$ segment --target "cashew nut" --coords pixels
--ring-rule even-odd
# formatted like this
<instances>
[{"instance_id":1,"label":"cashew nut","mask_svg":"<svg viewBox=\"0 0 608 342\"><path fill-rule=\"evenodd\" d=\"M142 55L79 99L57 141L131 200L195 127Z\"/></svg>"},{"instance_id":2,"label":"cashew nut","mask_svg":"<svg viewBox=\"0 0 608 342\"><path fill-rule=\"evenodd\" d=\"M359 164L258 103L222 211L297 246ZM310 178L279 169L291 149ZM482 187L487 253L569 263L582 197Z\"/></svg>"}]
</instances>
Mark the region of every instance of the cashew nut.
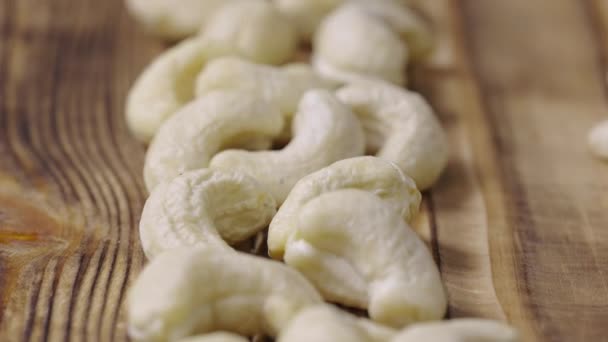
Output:
<instances>
[{"instance_id":1,"label":"cashew nut","mask_svg":"<svg viewBox=\"0 0 608 342\"><path fill-rule=\"evenodd\" d=\"M291 64L280 68L264 65L256 64L238 57L224 57L210 62L199 76L197 81L196 92L197 96L201 96L215 90L240 90L249 92L265 100L279 108L286 118L290 118L295 114L299 101L306 91L316 88L332 88L325 81L315 74L310 66L303 64Z\"/></svg>"},{"instance_id":2,"label":"cashew nut","mask_svg":"<svg viewBox=\"0 0 608 342\"><path fill-rule=\"evenodd\" d=\"M344 83L349 83L367 79L383 79L398 84L405 84L405 70L408 58L408 49L396 32L380 18L370 14L362 7L355 3L347 3L337 9L324 19L315 35L314 46L313 65L319 74L328 79Z\"/></svg>"},{"instance_id":3,"label":"cashew nut","mask_svg":"<svg viewBox=\"0 0 608 342\"><path fill-rule=\"evenodd\" d=\"M434 184L447 164L448 158L448 143L444 132L432 109L420 95L392 85L385 82L361 82L363 83L349 85L337 91L338 98L355 112L361 121L366 133L366 141L368 152L375 153L379 157L393 162L399 166L403 172L413 178L420 190L426 190Z\"/></svg>"},{"instance_id":4,"label":"cashew nut","mask_svg":"<svg viewBox=\"0 0 608 342\"><path fill-rule=\"evenodd\" d=\"M296 51L298 40L296 30L292 25L272 4L265 0L240 1L229 2L216 11L201 33L206 45L208 56L214 58L226 56L235 54L259 63L270 64L280 64L289 60Z\"/></svg>"},{"instance_id":5,"label":"cashew nut","mask_svg":"<svg viewBox=\"0 0 608 342\"><path fill-rule=\"evenodd\" d=\"M391 342L414 342L423 341L446 342L480 342L484 341L493 342L516 342L520 340L516 330L503 323L489 320L477 319L456 319L443 322L437 322L417 324L407 328L391 340Z\"/></svg>"},{"instance_id":6,"label":"cashew nut","mask_svg":"<svg viewBox=\"0 0 608 342\"><path fill-rule=\"evenodd\" d=\"M413 180L403 174L395 164L378 158L366 156L348 159L337 162L323 169L304 177L296 184L271 222L268 235L268 247L269 253L273 258L282 259L286 245L296 231L298 215L303 206L312 199L324 193L342 189L351 188L365 190L378 196L384 200L386 205L392 207L397 211L401 212L401 216L408 222L418 212L421 196Z\"/></svg>"},{"instance_id":7,"label":"cashew nut","mask_svg":"<svg viewBox=\"0 0 608 342\"><path fill-rule=\"evenodd\" d=\"M274 335L284 327L294 315L305 307L323 302L318 293L300 274L277 262L237 252L228 252L206 247L174 249L157 257L148 264L134 284L127 299L128 310L129 332L134 339L140 341L171 341L198 334L217 331L226 331L248 336L260 333Z\"/></svg>"},{"instance_id":8,"label":"cashew nut","mask_svg":"<svg viewBox=\"0 0 608 342\"><path fill-rule=\"evenodd\" d=\"M166 250L179 247L205 244L222 247L245 240L266 227L276 212L276 204L272 196L260 187L256 181L241 173L204 169L185 173L167 183L161 183L151 194L145 204L139 226L141 243L144 251L148 258L152 258Z\"/></svg>"},{"instance_id":9,"label":"cashew nut","mask_svg":"<svg viewBox=\"0 0 608 342\"><path fill-rule=\"evenodd\" d=\"M375 321L394 327L402 327L413 322L442 319L448 303L438 270L430 253L425 245L403 220L402 213L374 194L362 190L346 189L320 195L303 206L299 213L295 235L287 245L284 258L287 264L297 269L315 285L327 300L354 307L368 309L370 317Z\"/></svg>"},{"instance_id":10,"label":"cashew nut","mask_svg":"<svg viewBox=\"0 0 608 342\"><path fill-rule=\"evenodd\" d=\"M181 39L194 34L203 26L207 23L213 12L226 2L226 0L126 0L126 3L130 13L134 16L137 21L141 23L146 31L159 37L171 40Z\"/></svg>"},{"instance_id":11,"label":"cashew nut","mask_svg":"<svg viewBox=\"0 0 608 342\"><path fill-rule=\"evenodd\" d=\"M362 128L358 120L352 112L327 91L321 90L312 90L305 93L299 105L299 109L294 119L293 125L294 139L281 151L259 151L255 152L241 151L225 151L218 154L210 162L211 168L227 169L247 173L260 182L264 188L273 194L278 204L282 203L296 182L305 176L339 160L361 155L364 151L364 140Z\"/></svg>"},{"instance_id":12,"label":"cashew nut","mask_svg":"<svg viewBox=\"0 0 608 342\"><path fill-rule=\"evenodd\" d=\"M594 155L601 159L608 160L608 121L604 121L593 128L589 134L588 141L589 146Z\"/></svg>"},{"instance_id":13,"label":"cashew nut","mask_svg":"<svg viewBox=\"0 0 608 342\"><path fill-rule=\"evenodd\" d=\"M334 342L338 341L359 342L385 342L390 340L396 333L396 331L380 325L366 319L356 317L326 305L316 305L302 310L298 315L294 317L284 330L280 334L278 342Z\"/></svg>"},{"instance_id":14,"label":"cashew nut","mask_svg":"<svg viewBox=\"0 0 608 342\"><path fill-rule=\"evenodd\" d=\"M361 318L356 318L348 314L332 308L326 305L316 305L302 310L298 315L294 317L280 335L278 342L305 342L309 341L322 342L347 341L352 342L417 342L422 341L445 342L479 342L483 341L502 342L514 342L519 341L518 332L504 323L481 319L457 319L449 321L414 324L399 332L382 326Z\"/></svg>"},{"instance_id":15,"label":"cashew nut","mask_svg":"<svg viewBox=\"0 0 608 342\"><path fill-rule=\"evenodd\" d=\"M249 342L249 340L239 335L234 334L230 333L220 332L216 332L218 333L213 333L204 335L194 336L187 338L178 340L180 342Z\"/></svg>"},{"instance_id":16,"label":"cashew nut","mask_svg":"<svg viewBox=\"0 0 608 342\"><path fill-rule=\"evenodd\" d=\"M196 76L203 67L205 60L204 44L197 38L190 38L176 45L159 56L146 68L133 85L128 95L126 105L126 116L129 129L142 141L149 142L164 121L183 105L194 97L194 83Z\"/></svg>"},{"instance_id":17,"label":"cashew nut","mask_svg":"<svg viewBox=\"0 0 608 342\"><path fill-rule=\"evenodd\" d=\"M246 148L265 147L263 143L270 145L272 138L277 136L282 132L284 120L280 112L274 107L250 93L237 91L219 91L210 93L188 104L165 122L152 142L146 156L144 168L144 177L147 188L151 192L160 182L169 181L185 171L198 169L207 167L214 154L223 149L241 147Z\"/></svg>"},{"instance_id":18,"label":"cashew nut","mask_svg":"<svg viewBox=\"0 0 608 342\"><path fill-rule=\"evenodd\" d=\"M263 0L232 1L218 9L200 36L188 39L161 54L143 72L133 86L128 96L126 110L128 126L138 139L149 142L163 122L194 97L195 78L203 68L206 61L222 56L235 55L261 63L279 64L288 61L295 52L297 39L293 27L270 4Z\"/></svg>"}]
</instances>

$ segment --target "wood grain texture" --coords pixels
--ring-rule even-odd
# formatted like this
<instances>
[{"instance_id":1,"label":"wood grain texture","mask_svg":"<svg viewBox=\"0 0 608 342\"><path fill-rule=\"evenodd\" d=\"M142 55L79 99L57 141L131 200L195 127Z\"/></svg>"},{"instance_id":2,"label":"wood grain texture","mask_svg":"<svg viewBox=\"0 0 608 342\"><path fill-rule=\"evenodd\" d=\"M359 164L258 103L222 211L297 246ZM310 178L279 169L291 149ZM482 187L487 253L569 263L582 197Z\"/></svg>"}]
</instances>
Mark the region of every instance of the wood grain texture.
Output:
<instances>
[{"instance_id":1,"label":"wood grain texture","mask_svg":"<svg viewBox=\"0 0 608 342\"><path fill-rule=\"evenodd\" d=\"M432 101L448 133L453 151L449 168L435 189L427 194L416 227L435 252L450 298L450 317L474 316L508 320L520 329L526 341L605 341L608 330L608 166L589 157L584 143L587 129L607 114L605 83L608 19L608 4L601 0L486 0L412 0L435 23L438 40L436 52L426 65L415 70L414 85ZM122 303L126 290L144 265L136 229L145 196L141 175L144 149L127 132L123 111L124 97L139 71L164 47L142 33L125 13L121 0L0 0L0 341L127 341Z\"/></svg>"}]
</instances>

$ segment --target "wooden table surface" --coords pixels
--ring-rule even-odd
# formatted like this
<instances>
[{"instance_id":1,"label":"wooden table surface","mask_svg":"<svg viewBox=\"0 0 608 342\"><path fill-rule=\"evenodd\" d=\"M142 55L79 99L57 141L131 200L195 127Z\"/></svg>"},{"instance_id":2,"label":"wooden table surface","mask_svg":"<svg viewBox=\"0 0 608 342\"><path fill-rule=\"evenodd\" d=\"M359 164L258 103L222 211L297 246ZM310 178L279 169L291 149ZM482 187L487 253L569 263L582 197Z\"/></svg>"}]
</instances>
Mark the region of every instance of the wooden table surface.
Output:
<instances>
[{"instance_id":1,"label":"wooden table surface","mask_svg":"<svg viewBox=\"0 0 608 342\"><path fill-rule=\"evenodd\" d=\"M431 61L416 71L414 86L432 101L450 136L452 160L442 180L426 197L417 228L433 248L449 293L451 317L476 316L507 320L519 328L527 341L608 341L608 165L592 159L586 151L585 136L592 124L607 116L606 66L608 61L608 0L421 0L419 5L434 21L440 43ZM0 341L126 341L123 301L126 292L145 262L138 240L137 225L145 196L141 175L144 149L126 130L123 109L126 92L142 68L165 47L143 34L125 12L121 0L0 0Z\"/></svg>"}]
</instances>

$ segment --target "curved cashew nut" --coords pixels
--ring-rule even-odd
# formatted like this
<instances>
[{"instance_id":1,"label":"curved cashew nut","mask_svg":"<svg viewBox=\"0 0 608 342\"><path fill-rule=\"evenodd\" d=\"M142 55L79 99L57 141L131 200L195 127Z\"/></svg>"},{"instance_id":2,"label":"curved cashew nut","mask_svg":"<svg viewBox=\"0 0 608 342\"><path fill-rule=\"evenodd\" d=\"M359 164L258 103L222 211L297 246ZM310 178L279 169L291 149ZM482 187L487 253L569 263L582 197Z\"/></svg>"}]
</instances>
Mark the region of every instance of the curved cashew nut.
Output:
<instances>
[{"instance_id":1,"label":"curved cashew nut","mask_svg":"<svg viewBox=\"0 0 608 342\"><path fill-rule=\"evenodd\" d=\"M224 57L210 62L198 77L196 91L197 96L202 96L213 90L240 90L252 93L279 108L286 117L290 118L295 114L299 101L306 91L316 88L332 88L325 81L315 74L310 66L303 64L291 64L280 68L257 64L238 57Z\"/></svg>"},{"instance_id":2,"label":"curved cashew nut","mask_svg":"<svg viewBox=\"0 0 608 342\"><path fill-rule=\"evenodd\" d=\"M294 317L284 330L280 334L277 342L306 342L310 341L319 342L333 342L337 341L360 342L385 342L390 340L396 333L394 330L375 323L366 319L356 317L346 313L327 305L316 305L302 310L298 315Z\"/></svg>"},{"instance_id":3,"label":"curved cashew nut","mask_svg":"<svg viewBox=\"0 0 608 342\"><path fill-rule=\"evenodd\" d=\"M134 16L137 21L142 24L145 30L156 36L170 40L174 40L181 39L194 34L203 26L207 23L213 12L226 3L227 0L127 0L126 3L130 13Z\"/></svg>"},{"instance_id":4,"label":"curved cashew nut","mask_svg":"<svg viewBox=\"0 0 608 342\"><path fill-rule=\"evenodd\" d=\"M284 327L294 315L305 307L323 302L318 293L300 274L280 263L240 253L199 247L178 249L167 252L154 259L143 271L133 286L128 297L128 317L130 334L135 340L146 341L172 341L184 337L216 331L228 331L247 336L262 333L274 335Z\"/></svg>"},{"instance_id":5,"label":"curved cashew nut","mask_svg":"<svg viewBox=\"0 0 608 342\"><path fill-rule=\"evenodd\" d=\"M239 151L225 151L218 154L212 159L210 165L214 168L234 170L249 174L258 181L273 194L278 204L282 203L296 182L303 177L336 161L356 156L362 155L364 150L364 140L362 128L358 120L352 112L327 91L319 90L311 90L304 95L300 103L298 112L295 117L293 125L294 139L281 151L259 151L255 152Z\"/></svg>"},{"instance_id":6,"label":"curved cashew nut","mask_svg":"<svg viewBox=\"0 0 608 342\"><path fill-rule=\"evenodd\" d=\"M298 39L296 30L288 20L272 4L265 0L250 0L244 1L229 2L214 13L208 24L203 29L201 34L206 44L208 55L213 58L236 54L258 63L279 64L286 62L292 57L297 48Z\"/></svg>"},{"instance_id":7,"label":"curved cashew nut","mask_svg":"<svg viewBox=\"0 0 608 342\"><path fill-rule=\"evenodd\" d=\"M503 323L489 320L477 319L456 319L448 321L417 324L407 328L398 335L393 338L390 342L414 342L423 341L446 342L477 342L481 341L504 342L516 342L520 340L516 330Z\"/></svg>"},{"instance_id":8,"label":"curved cashew nut","mask_svg":"<svg viewBox=\"0 0 608 342\"><path fill-rule=\"evenodd\" d=\"M283 17L268 3L262 0L233 1L218 9L200 36L188 39L161 54L144 70L131 89L127 100L126 113L129 129L142 141L149 142L163 122L185 104L194 98L195 79L203 68L206 61L222 56L235 55L261 63L279 64L287 61L295 53L297 37L290 23Z\"/></svg>"},{"instance_id":9,"label":"curved cashew nut","mask_svg":"<svg viewBox=\"0 0 608 342\"><path fill-rule=\"evenodd\" d=\"M271 140L282 132L284 120L282 115L276 108L257 98L255 94L233 91L217 91L195 100L184 107L162 125L157 135L152 142L146 156L144 168L144 177L147 188L151 192L160 182L169 181L183 172L207 167L214 154L223 149L234 147L254 148L265 142L270 146Z\"/></svg>"},{"instance_id":10,"label":"curved cashew nut","mask_svg":"<svg viewBox=\"0 0 608 342\"><path fill-rule=\"evenodd\" d=\"M608 121L604 121L592 129L589 134L588 141L589 146L594 155L602 159L608 160Z\"/></svg>"},{"instance_id":11,"label":"curved cashew nut","mask_svg":"<svg viewBox=\"0 0 608 342\"><path fill-rule=\"evenodd\" d=\"M401 212L403 218L407 221L411 220L418 210L422 198L413 180L403 174L397 166L390 162L374 157L367 156L342 160L303 178L296 184L271 222L268 235L268 246L269 254L274 258L282 260L286 245L296 231L298 214L304 205L312 199L324 193L342 189L351 188L365 190L378 196L384 200L386 205L392 207L397 211Z\"/></svg>"},{"instance_id":12,"label":"curved cashew nut","mask_svg":"<svg viewBox=\"0 0 608 342\"><path fill-rule=\"evenodd\" d=\"M349 106L359 117L366 133L366 140L368 152L376 153L378 157L391 161L398 165L404 173L413 178L420 190L426 190L434 184L447 164L449 154L447 139L441 126L427 102L419 95L384 82L364 82L357 84L353 84L338 90L337 95L340 100Z\"/></svg>"},{"instance_id":13,"label":"curved cashew nut","mask_svg":"<svg viewBox=\"0 0 608 342\"><path fill-rule=\"evenodd\" d=\"M362 7L354 3L350 3L340 7L326 17L319 28L314 41L314 54L312 58L313 65L319 74L328 79L344 83L350 83L367 79L383 79L398 84L405 84L405 70L408 58L408 49L397 34L380 18L370 14Z\"/></svg>"},{"instance_id":14,"label":"curved cashew nut","mask_svg":"<svg viewBox=\"0 0 608 342\"><path fill-rule=\"evenodd\" d=\"M139 226L141 243L146 255L151 258L168 249L202 244L223 247L227 246L225 239L230 245L247 239L266 227L276 212L276 204L271 195L262 189L256 181L242 174L228 171L224 172L205 169L184 173L170 182L161 184L155 188L145 204Z\"/></svg>"},{"instance_id":15,"label":"curved cashew nut","mask_svg":"<svg viewBox=\"0 0 608 342\"><path fill-rule=\"evenodd\" d=\"M370 317L375 321L395 327L402 327L413 322L442 319L448 303L437 267L427 247L403 220L401 213L373 194L360 190L347 189L323 194L308 202L299 212L296 234L286 247L285 260L287 264L297 269L315 285L327 300L355 307L368 309Z\"/></svg>"},{"instance_id":16,"label":"curved cashew nut","mask_svg":"<svg viewBox=\"0 0 608 342\"><path fill-rule=\"evenodd\" d=\"M213 333L204 335L194 336L179 340L179 342L249 342L249 339L243 337L235 334L223 332Z\"/></svg>"}]
</instances>

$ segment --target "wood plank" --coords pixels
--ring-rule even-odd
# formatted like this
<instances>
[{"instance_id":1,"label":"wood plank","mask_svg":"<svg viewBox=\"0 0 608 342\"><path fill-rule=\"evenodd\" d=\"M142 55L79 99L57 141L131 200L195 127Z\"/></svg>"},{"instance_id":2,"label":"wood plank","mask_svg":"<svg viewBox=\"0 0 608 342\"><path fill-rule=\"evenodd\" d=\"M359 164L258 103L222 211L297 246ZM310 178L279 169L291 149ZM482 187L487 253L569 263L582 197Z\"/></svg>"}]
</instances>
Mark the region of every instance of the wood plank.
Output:
<instances>
[{"instance_id":1,"label":"wood plank","mask_svg":"<svg viewBox=\"0 0 608 342\"><path fill-rule=\"evenodd\" d=\"M161 47L144 37L124 14L121 1L58 1L4 0L0 2L1 33L0 56L0 149L0 267L2 274L0 285L0 339L15 341L70 340L105 341L127 339L121 304L126 289L140 269L144 259L139 246L136 229L144 197L141 175L143 148L128 134L123 117L124 97L131 82L145 64Z\"/></svg>"},{"instance_id":2,"label":"wood plank","mask_svg":"<svg viewBox=\"0 0 608 342\"><path fill-rule=\"evenodd\" d=\"M598 51L582 3L566 0L551 0L539 1L513 0L509 1L464 1L462 10L471 59L482 90L484 108L490 122L494 144L490 146L496 154L504 198L494 204L503 207L508 225L490 227L489 241L495 284L515 281L514 288L496 288L500 302L516 293L524 312L516 312L503 303L507 317L515 322L525 319L530 325L537 340L570 341L602 339L605 335L605 324L608 320L608 243L608 204L605 194L608 189L608 167L591 158L586 149L586 135L590 126L604 115L608 109L603 92L603 75L597 59Z\"/></svg>"}]
</instances>

